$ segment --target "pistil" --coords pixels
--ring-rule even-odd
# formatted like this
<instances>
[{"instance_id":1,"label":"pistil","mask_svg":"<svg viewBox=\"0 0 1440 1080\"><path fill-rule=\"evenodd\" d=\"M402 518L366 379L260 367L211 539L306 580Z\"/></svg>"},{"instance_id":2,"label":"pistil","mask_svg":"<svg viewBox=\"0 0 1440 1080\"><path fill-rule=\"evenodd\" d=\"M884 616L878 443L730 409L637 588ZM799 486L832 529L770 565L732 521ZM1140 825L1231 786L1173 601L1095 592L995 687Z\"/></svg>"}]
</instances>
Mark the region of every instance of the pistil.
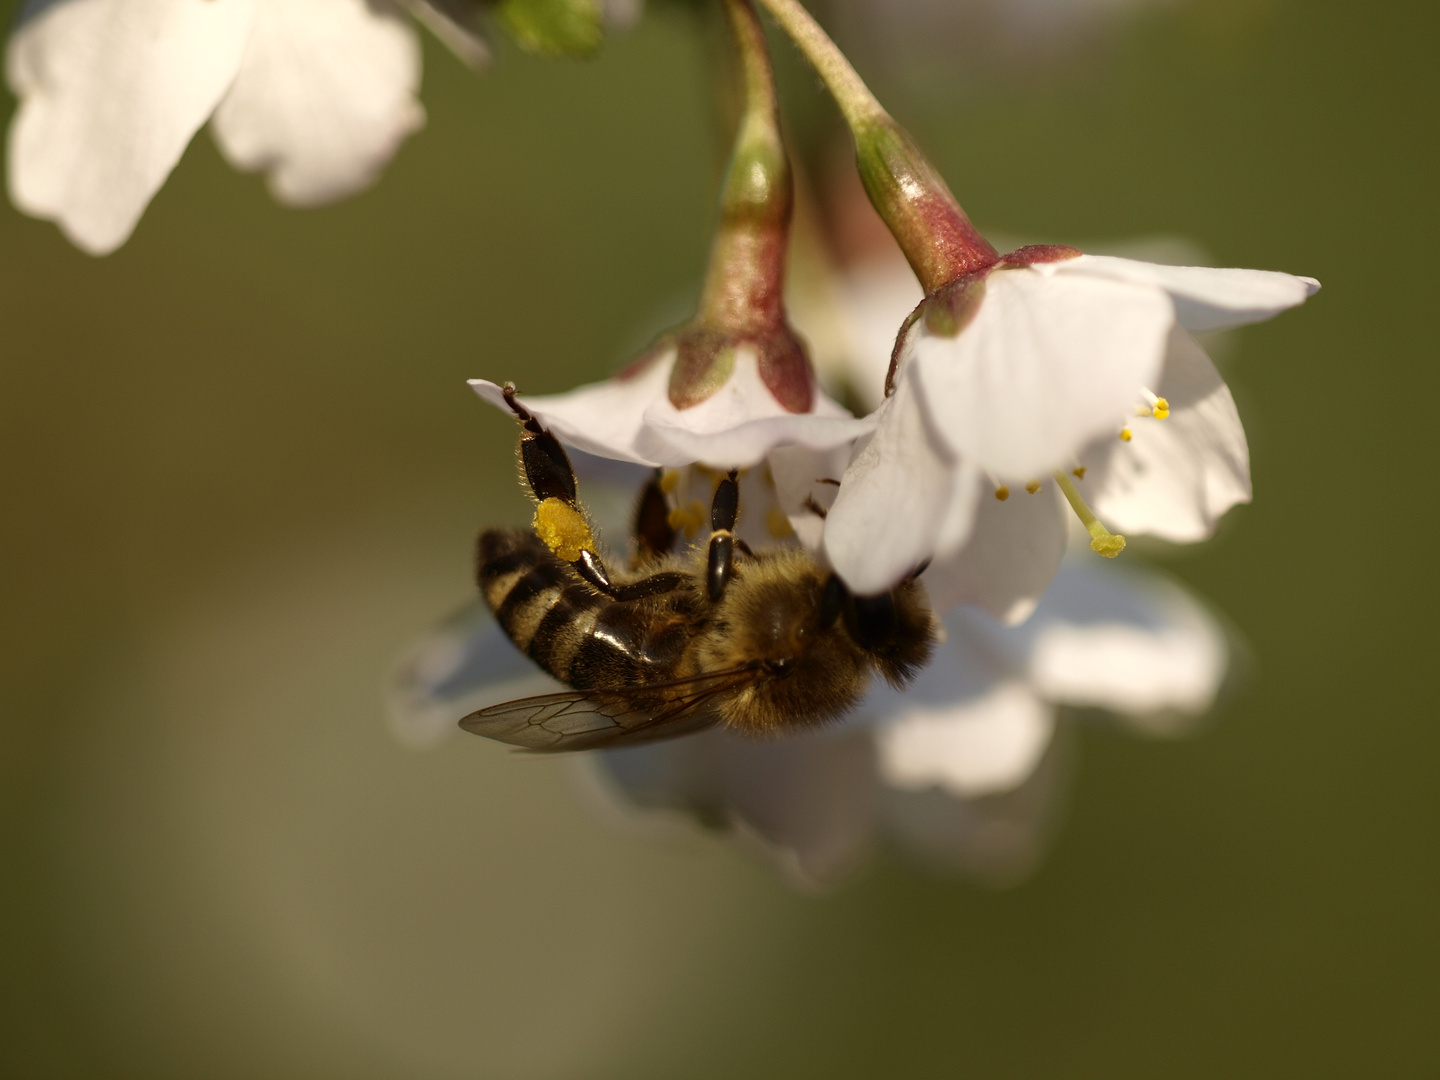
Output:
<instances>
[{"instance_id":1,"label":"pistil","mask_svg":"<svg viewBox=\"0 0 1440 1080\"><path fill-rule=\"evenodd\" d=\"M1111 533L1105 527L1095 516L1068 476L1061 471L1056 471L1053 475L1071 506L1092 537L1090 545L1093 551L1107 558L1114 558L1124 549L1126 542L1123 535Z\"/></svg>"}]
</instances>

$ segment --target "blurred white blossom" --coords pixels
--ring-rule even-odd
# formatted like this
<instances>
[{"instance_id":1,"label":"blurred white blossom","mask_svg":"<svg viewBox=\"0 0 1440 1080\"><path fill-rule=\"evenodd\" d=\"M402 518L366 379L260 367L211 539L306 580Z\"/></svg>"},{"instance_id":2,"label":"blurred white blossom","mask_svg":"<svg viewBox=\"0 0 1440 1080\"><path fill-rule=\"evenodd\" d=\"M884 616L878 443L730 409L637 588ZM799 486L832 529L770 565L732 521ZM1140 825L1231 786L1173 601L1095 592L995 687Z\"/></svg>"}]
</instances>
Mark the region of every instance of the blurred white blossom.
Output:
<instances>
[{"instance_id":1,"label":"blurred white blossom","mask_svg":"<svg viewBox=\"0 0 1440 1080\"><path fill-rule=\"evenodd\" d=\"M1146 11L1178 7L1185 0L820 0L812 6L850 53L863 54L870 65L883 65L900 78L936 75L935 81L953 90L957 78L984 73L988 80L1015 79L1062 58L1096 48L1129 20Z\"/></svg>"},{"instance_id":2,"label":"blurred white blossom","mask_svg":"<svg viewBox=\"0 0 1440 1080\"><path fill-rule=\"evenodd\" d=\"M74 244L96 255L122 245L200 126L209 120L223 154L239 169L264 171L278 200L309 206L344 197L370 184L404 139L425 122L416 95L420 79L420 48L412 25L388 0L29 0L7 47L7 75L20 104L9 135L9 187L15 205L31 215L56 221Z\"/></svg>"},{"instance_id":3,"label":"blurred white blossom","mask_svg":"<svg viewBox=\"0 0 1440 1080\"><path fill-rule=\"evenodd\" d=\"M291 206L315 206L343 198L370 186L407 137L424 125L425 113L417 98L421 77L421 46L407 11L433 30L463 61L475 67L489 56L470 0L26 0L6 48L8 83L20 102L9 133L8 182L12 202L29 215L55 221L70 240L91 254L107 254L123 244L201 126L208 121L221 152L238 170L263 172L276 199ZM598 16L609 27L629 25L641 11L639 0L606 0Z\"/></svg>"}]
</instances>

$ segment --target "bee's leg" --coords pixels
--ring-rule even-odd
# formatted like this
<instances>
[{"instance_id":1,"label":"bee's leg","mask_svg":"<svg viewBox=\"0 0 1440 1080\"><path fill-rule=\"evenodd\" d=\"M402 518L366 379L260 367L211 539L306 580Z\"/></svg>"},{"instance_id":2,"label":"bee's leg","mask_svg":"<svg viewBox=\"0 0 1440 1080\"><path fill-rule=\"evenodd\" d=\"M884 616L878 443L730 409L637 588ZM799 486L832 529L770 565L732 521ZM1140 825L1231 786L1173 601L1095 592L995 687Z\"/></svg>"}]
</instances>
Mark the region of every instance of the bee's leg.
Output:
<instances>
[{"instance_id":1,"label":"bee's leg","mask_svg":"<svg viewBox=\"0 0 1440 1080\"><path fill-rule=\"evenodd\" d=\"M534 526L537 535L558 558L570 563L578 575L597 590L616 600L628 600L673 590L686 582L686 575L678 573L660 574L630 584L618 585L613 582L598 552L598 546L579 503L575 474L563 446L516 398L514 385L507 383L503 389L503 398L522 423L520 455L526 482L537 502Z\"/></svg>"},{"instance_id":2,"label":"bee's leg","mask_svg":"<svg viewBox=\"0 0 1440 1080\"><path fill-rule=\"evenodd\" d=\"M635 511L633 531L637 546L636 565L642 565L656 560L670 553L673 549L676 533L669 520L670 509L662 485L662 470L657 469L643 489Z\"/></svg>"},{"instance_id":3,"label":"bee's leg","mask_svg":"<svg viewBox=\"0 0 1440 1080\"><path fill-rule=\"evenodd\" d=\"M709 545L707 568L707 588L711 602L719 602L733 573L736 538L733 531L738 517L738 491L737 470L731 470L718 486L713 499L711 508L712 534Z\"/></svg>"}]
</instances>

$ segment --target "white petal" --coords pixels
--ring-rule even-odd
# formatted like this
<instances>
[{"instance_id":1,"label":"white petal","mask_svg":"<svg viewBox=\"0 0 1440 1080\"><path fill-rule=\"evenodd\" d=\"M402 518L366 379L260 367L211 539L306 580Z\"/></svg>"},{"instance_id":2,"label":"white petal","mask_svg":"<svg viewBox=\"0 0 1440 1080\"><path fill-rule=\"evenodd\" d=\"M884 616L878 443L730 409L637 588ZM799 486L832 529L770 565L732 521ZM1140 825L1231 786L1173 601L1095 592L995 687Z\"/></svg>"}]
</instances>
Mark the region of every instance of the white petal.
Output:
<instances>
[{"instance_id":1,"label":"white petal","mask_svg":"<svg viewBox=\"0 0 1440 1080\"><path fill-rule=\"evenodd\" d=\"M1173 266L1109 256L1086 255L1051 264L1056 274L1095 275L1121 281L1158 286L1172 296L1178 322L1192 332L1219 330L1263 321L1303 302L1321 288L1317 280L1278 272L1246 269Z\"/></svg>"},{"instance_id":2,"label":"white petal","mask_svg":"<svg viewBox=\"0 0 1440 1080\"><path fill-rule=\"evenodd\" d=\"M663 462L644 456L639 448L645 413L653 402L666 394L675 355L672 350L627 379L615 378L583 386L563 394L535 396L522 395L519 401L563 442L598 456L653 466L663 464L681 465L688 462ZM471 387L485 400L511 416L500 386L489 380L470 380Z\"/></svg>"},{"instance_id":3,"label":"white petal","mask_svg":"<svg viewBox=\"0 0 1440 1080\"><path fill-rule=\"evenodd\" d=\"M913 791L937 786L957 796L972 797L1013 789L1032 773L1050 740L1054 725L1053 710L1017 679L998 682L982 696L946 707L910 706L888 723L875 729L881 778L892 787ZM937 658L937 663L953 662L953 653Z\"/></svg>"},{"instance_id":4,"label":"white petal","mask_svg":"<svg viewBox=\"0 0 1440 1080\"><path fill-rule=\"evenodd\" d=\"M1161 715L1157 723L1163 725L1165 712L1198 715L1211 706L1229 665L1225 637L1213 618L1187 591L1156 574L1123 569L1094 559L1079 559L1065 563L1029 621L1012 629L965 614L967 625L957 625L951 635L983 642L1025 674L1035 691L1051 700L1072 705L1101 707L1136 716Z\"/></svg>"},{"instance_id":5,"label":"white petal","mask_svg":"<svg viewBox=\"0 0 1440 1080\"><path fill-rule=\"evenodd\" d=\"M838 486L825 481L838 479L844 473L850 454L848 445L829 450L819 451L798 447L781 447L772 451L768 458L778 508L785 515L799 542L808 549L815 550L820 546L824 521L811 506L817 506L828 512L839 491ZM754 512L742 504L742 528L745 514Z\"/></svg>"},{"instance_id":6,"label":"white petal","mask_svg":"<svg viewBox=\"0 0 1440 1080\"><path fill-rule=\"evenodd\" d=\"M874 834L877 796L871 740L867 729L847 728L764 741L715 730L682 739L594 755L613 792L634 807L649 810L676 810L693 814L706 822L727 824L760 843L802 884L831 883L856 867L868 850Z\"/></svg>"},{"instance_id":7,"label":"white petal","mask_svg":"<svg viewBox=\"0 0 1440 1080\"><path fill-rule=\"evenodd\" d=\"M1030 774L1048 744L1054 727L1052 710L1019 679L998 666L969 630L971 619L958 612L946 616L947 641L938 647L934 659L902 693L878 684L861 704L858 714L874 723L882 780L904 791L940 787L954 795L969 797L991 794L1017 787Z\"/></svg>"},{"instance_id":8,"label":"white petal","mask_svg":"<svg viewBox=\"0 0 1440 1080\"><path fill-rule=\"evenodd\" d=\"M1132 441L1103 437L1080 456L1090 469L1080 486L1099 517L1113 530L1123 533L1147 533L1178 542L1193 542L1212 535L1221 516L1235 504L1251 501L1249 456L1245 434L1227 386L1199 344L1185 331L1176 326L1160 383L1154 390L1170 404L1170 416L1162 421L1140 416L1131 421Z\"/></svg>"},{"instance_id":9,"label":"white petal","mask_svg":"<svg viewBox=\"0 0 1440 1080\"><path fill-rule=\"evenodd\" d=\"M1002 620L1013 624L1027 618L1059 567L1066 547L1068 510L1056 485L1048 477L1033 495L1017 485L1005 501L997 500L989 487L980 493L969 543L953 554L935 560L922 577L933 607L940 613L959 603L977 603Z\"/></svg>"},{"instance_id":10,"label":"white petal","mask_svg":"<svg viewBox=\"0 0 1440 1080\"><path fill-rule=\"evenodd\" d=\"M424 113L415 96L420 82L421 57L416 31L400 13L385 3L368 0L260 0L253 34L235 82L215 113L213 132L225 156L240 170L267 172L270 189L278 200L295 205L315 205L347 196L370 185L404 139L424 123Z\"/></svg>"},{"instance_id":11,"label":"white petal","mask_svg":"<svg viewBox=\"0 0 1440 1080\"><path fill-rule=\"evenodd\" d=\"M793 445L821 451L845 445L873 429L873 420L853 418L844 408L817 390L811 413L790 413L778 402L760 377L756 352L746 345L737 349L733 373L720 389L697 405L677 410L666 393L658 396L647 409L637 444L644 455L666 465L699 462L719 468L747 468L759 463L776 446Z\"/></svg>"},{"instance_id":12,"label":"white petal","mask_svg":"<svg viewBox=\"0 0 1440 1080\"><path fill-rule=\"evenodd\" d=\"M400 741L418 748L433 745L457 731L459 719L472 711L513 699L558 691L563 688L513 645L481 600L477 599L413 645L398 661L391 677L388 699L391 727Z\"/></svg>"},{"instance_id":13,"label":"white petal","mask_svg":"<svg viewBox=\"0 0 1440 1080\"><path fill-rule=\"evenodd\" d=\"M972 322L955 337L935 336L919 321L907 342L906 354L937 427L957 455L1007 481L1022 481L1066 465L1089 440L1115 427L1133 408L1139 387L1155 381L1174 316L1168 296L1153 288L1088 276L1048 274L1025 268L994 271L987 280L984 297Z\"/></svg>"},{"instance_id":14,"label":"white petal","mask_svg":"<svg viewBox=\"0 0 1440 1080\"><path fill-rule=\"evenodd\" d=\"M902 379L895 392L873 415L879 425L873 437L858 446L824 525L822 546L833 567L855 593L876 594L889 588L933 554L939 530L951 513L956 477L956 465L930 428L910 379Z\"/></svg>"},{"instance_id":15,"label":"white petal","mask_svg":"<svg viewBox=\"0 0 1440 1080\"><path fill-rule=\"evenodd\" d=\"M57 222L71 242L94 255L109 253L128 239L146 206L236 76L255 13L254 0L67 0L49 4L33 0L8 45L7 68L10 86L20 101L9 135L9 183L12 200L25 213Z\"/></svg>"},{"instance_id":16,"label":"white petal","mask_svg":"<svg viewBox=\"0 0 1440 1080\"><path fill-rule=\"evenodd\" d=\"M672 348L632 376L590 384L564 394L521 398L522 403L563 441L594 454L642 464L680 467L698 462L720 468L748 468L761 462L774 447L793 445L822 451L846 445L873 428L874 420L854 418L836 403L818 392L812 413L794 414L781 407L761 381L753 351L740 349L733 375L720 390L700 404L684 410L676 409L668 398L668 383L676 355ZM471 380L471 386L486 400L507 411L499 385L485 380Z\"/></svg>"},{"instance_id":17,"label":"white petal","mask_svg":"<svg viewBox=\"0 0 1440 1080\"><path fill-rule=\"evenodd\" d=\"M911 791L889 788L882 792L882 813L886 831L899 845L934 871L959 874L995 887L1010 887L1024 880L1038 867L1047 843L1061 815L1071 755L1065 752L1071 741L1060 737L1066 729L1060 727L1038 765L1020 786L1007 791L974 798L958 797L940 788Z\"/></svg>"},{"instance_id":18,"label":"white petal","mask_svg":"<svg viewBox=\"0 0 1440 1080\"><path fill-rule=\"evenodd\" d=\"M951 471L949 492L937 491L934 497L945 506L936 534L933 550L935 558L953 558L971 539L982 489L984 485L979 471L962 462Z\"/></svg>"}]
</instances>

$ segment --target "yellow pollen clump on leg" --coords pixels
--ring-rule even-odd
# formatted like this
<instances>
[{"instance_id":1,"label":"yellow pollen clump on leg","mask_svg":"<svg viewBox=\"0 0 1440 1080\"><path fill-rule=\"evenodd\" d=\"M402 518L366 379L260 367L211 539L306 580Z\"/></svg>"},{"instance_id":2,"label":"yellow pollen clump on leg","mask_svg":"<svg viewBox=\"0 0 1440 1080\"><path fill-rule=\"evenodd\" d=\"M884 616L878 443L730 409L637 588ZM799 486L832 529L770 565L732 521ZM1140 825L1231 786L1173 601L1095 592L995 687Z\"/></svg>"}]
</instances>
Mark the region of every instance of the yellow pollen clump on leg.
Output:
<instances>
[{"instance_id":1,"label":"yellow pollen clump on leg","mask_svg":"<svg viewBox=\"0 0 1440 1080\"><path fill-rule=\"evenodd\" d=\"M1028 494L1035 494L1041 489L1041 482L1037 479L1032 479L1025 484L1025 489Z\"/></svg>"},{"instance_id":2,"label":"yellow pollen clump on leg","mask_svg":"<svg viewBox=\"0 0 1440 1080\"><path fill-rule=\"evenodd\" d=\"M996 487L994 493L996 499L1003 502L1009 498L1010 492L1008 486L1002 484Z\"/></svg>"},{"instance_id":3,"label":"yellow pollen clump on leg","mask_svg":"<svg viewBox=\"0 0 1440 1080\"><path fill-rule=\"evenodd\" d=\"M582 550L595 550L595 542L589 525L579 509L551 496L537 505L534 521L534 531L556 556L566 561L574 561L580 558Z\"/></svg>"},{"instance_id":4,"label":"yellow pollen clump on leg","mask_svg":"<svg viewBox=\"0 0 1440 1080\"><path fill-rule=\"evenodd\" d=\"M792 535L794 530L789 519L779 506L772 506L767 515L767 531L773 539L783 539Z\"/></svg>"},{"instance_id":5,"label":"yellow pollen clump on leg","mask_svg":"<svg viewBox=\"0 0 1440 1080\"><path fill-rule=\"evenodd\" d=\"M1110 533L1098 520L1080 495L1068 477L1058 471L1054 475L1071 506L1092 537L1090 546L1096 553L1108 558L1115 558L1127 545L1124 535Z\"/></svg>"}]
</instances>

